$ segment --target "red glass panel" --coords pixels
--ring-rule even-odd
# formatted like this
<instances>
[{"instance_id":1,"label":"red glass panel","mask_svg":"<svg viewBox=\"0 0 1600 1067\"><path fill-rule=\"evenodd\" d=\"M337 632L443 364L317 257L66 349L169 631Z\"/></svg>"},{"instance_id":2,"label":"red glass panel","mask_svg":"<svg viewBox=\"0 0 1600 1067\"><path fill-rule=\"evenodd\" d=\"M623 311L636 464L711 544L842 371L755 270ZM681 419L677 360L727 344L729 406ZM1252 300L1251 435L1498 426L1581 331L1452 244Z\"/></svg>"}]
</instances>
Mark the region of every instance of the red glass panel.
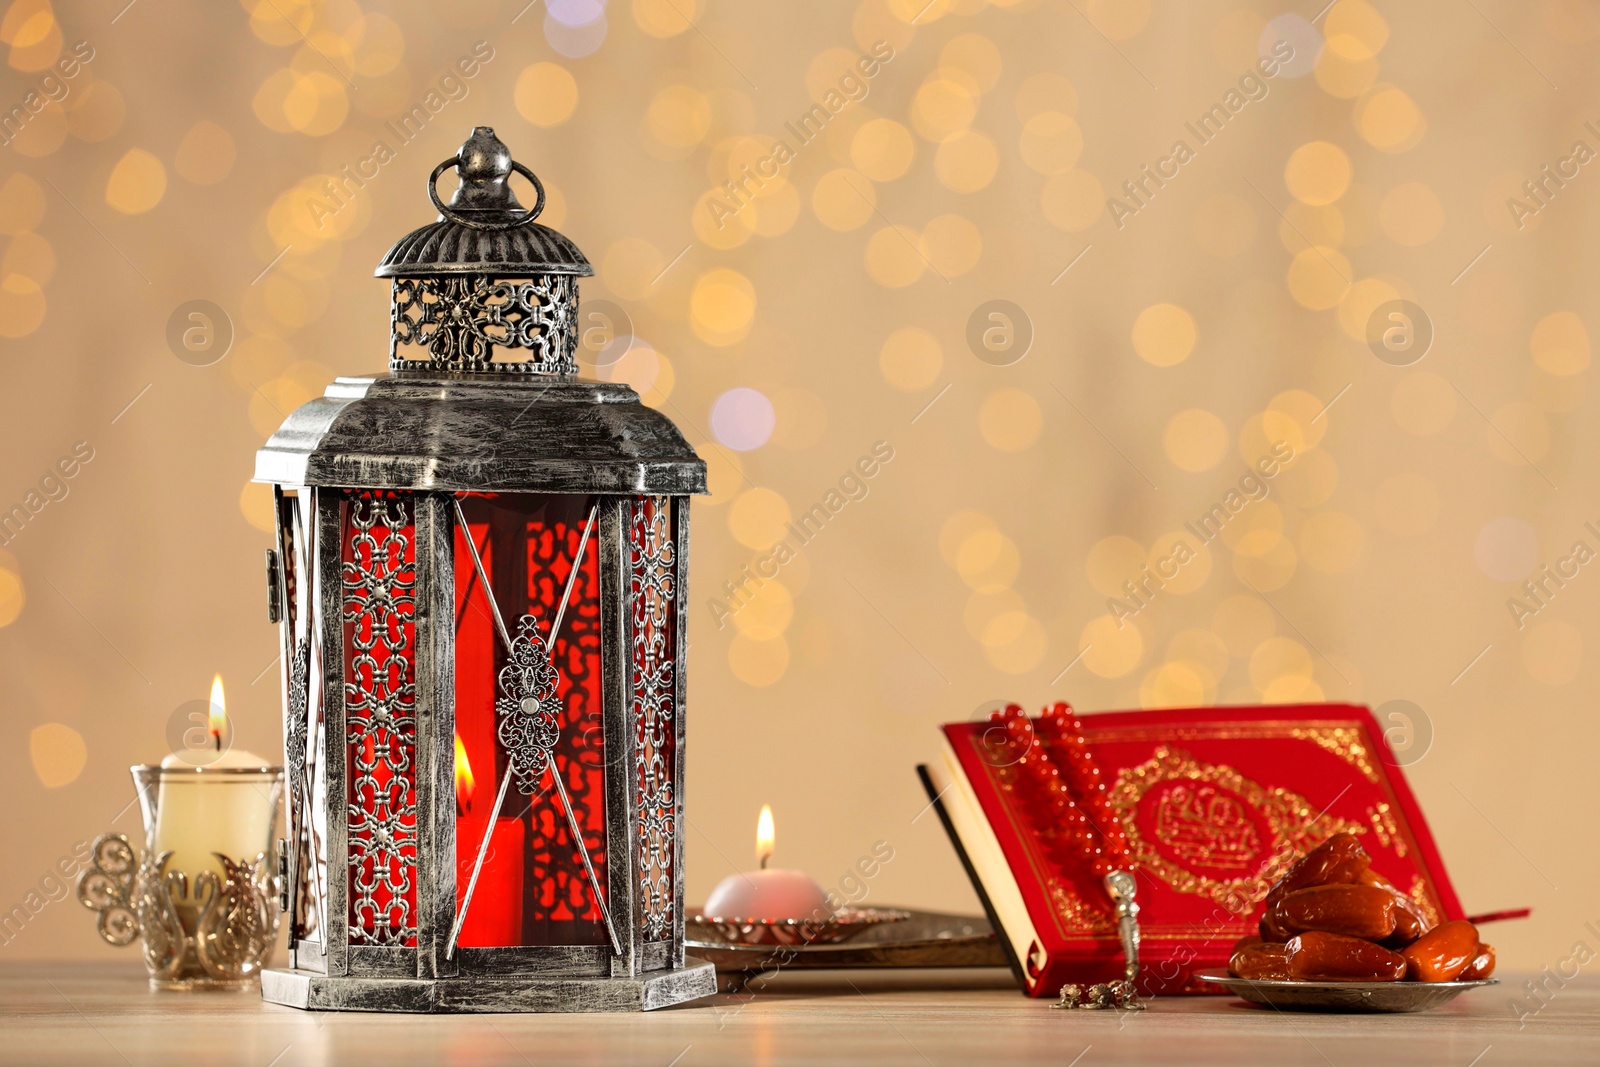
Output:
<instances>
[{"instance_id":1,"label":"red glass panel","mask_svg":"<svg viewBox=\"0 0 1600 1067\"><path fill-rule=\"evenodd\" d=\"M673 866L676 835L675 761L676 753L677 558L670 497L642 497L634 500L630 530L630 600L633 618L633 669L632 715L636 749L635 783L639 825L637 844L640 874L641 926L645 941L667 940L672 936L675 895Z\"/></svg>"},{"instance_id":2,"label":"red glass panel","mask_svg":"<svg viewBox=\"0 0 1600 1067\"><path fill-rule=\"evenodd\" d=\"M586 851L600 887L606 886L606 830L602 718L598 530L588 539L549 661L555 670L556 718L551 771L560 774L582 835L583 849L577 848L550 771L541 772L526 795L514 773L499 816L490 827L496 797L508 772L501 673L509 661L465 538L470 532L510 637L516 639L522 617L531 617L540 639L547 642L594 500L584 496L472 495L460 498L468 529L456 531L455 557L458 629L456 647L457 812L457 906L461 908L485 832L491 843L457 943L467 947L606 944L610 942L582 855Z\"/></svg>"},{"instance_id":3,"label":"red glass panel","mask_svg":"<svg viewBox=\"0 0 1600 1067\"><path fill-rule=\"evenodd\" d=\"M401 494L358 490L341 504L341 575L344 639L349 888L349 944L415 946L417 927L416 889L417 823L414 778L415 726L415 537L411 497Z\"/></svg>"}]
</instances>

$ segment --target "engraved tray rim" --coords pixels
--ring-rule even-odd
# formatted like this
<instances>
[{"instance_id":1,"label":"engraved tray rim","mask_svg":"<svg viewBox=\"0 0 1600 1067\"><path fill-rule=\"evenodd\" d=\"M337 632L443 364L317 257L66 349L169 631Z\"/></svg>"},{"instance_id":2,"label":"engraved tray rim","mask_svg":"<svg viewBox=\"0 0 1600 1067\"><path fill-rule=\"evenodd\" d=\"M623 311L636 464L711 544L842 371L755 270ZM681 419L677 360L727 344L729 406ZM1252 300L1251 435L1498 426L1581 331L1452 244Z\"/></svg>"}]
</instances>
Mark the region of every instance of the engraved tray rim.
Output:
<instances>
[{"instance_id":1,"label":"engraved tray rim","mask_svg":"<svg viewBox=\"0 0 1600 1067\"><path fill-rule=\"evenodd\" d=\"M1461 982L1313 982L1293 980L1255 980L1236 977L1223 970L1194 971L1193 978L1221 986L1250 1003L1278 1009L1392 1013L1425 1011L1443 1004L1470 989L1498 985L1500 980L1493 978Z\"/></svg>"}]
</instances>

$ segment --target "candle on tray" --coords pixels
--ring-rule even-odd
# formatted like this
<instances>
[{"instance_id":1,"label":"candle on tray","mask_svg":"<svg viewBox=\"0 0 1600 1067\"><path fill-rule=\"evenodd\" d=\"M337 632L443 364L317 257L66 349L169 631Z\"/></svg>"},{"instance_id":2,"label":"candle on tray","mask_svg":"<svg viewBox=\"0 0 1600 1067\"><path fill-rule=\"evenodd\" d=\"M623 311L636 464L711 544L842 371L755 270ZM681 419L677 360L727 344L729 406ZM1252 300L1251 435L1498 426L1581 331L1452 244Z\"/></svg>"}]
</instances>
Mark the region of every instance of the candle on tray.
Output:
<instances>
[{"instance_id":1,"label":"candle on tray","mask_svg":"<svg viewBox=\"0 0 1600 1067\"><path fill-rule=\"evenodd\" d=\"M277 773L260 755L237 749L222 750L222 737L227 723L221 677L215 676L211 690L209 732L215 757L203 763L190 754L172 753L162 760L154 830L150 846L155 855L171 850L167 871L183 871L192 880L204 869L224 873L214 853L220 852L235 860L253 861L258 854L268 851L274 811L273 794ZM264 772L258 776L240 773L252 770Z\"/></svg>"},{"instance_id":2,"label":"candle on tray","mask_svg":"<svg viewBox=\"0 0 1600 1067\"><path fill-rule=\"evenodd\" d=\"M758 870L733 874L721 879L706 901L705 914L713 918L752 920L825 920L832 912L822 887L802 870L768 868L774 849L775 832L771 807L763 805L758 822L757 840Z\"/></svg>"}]
</instances>

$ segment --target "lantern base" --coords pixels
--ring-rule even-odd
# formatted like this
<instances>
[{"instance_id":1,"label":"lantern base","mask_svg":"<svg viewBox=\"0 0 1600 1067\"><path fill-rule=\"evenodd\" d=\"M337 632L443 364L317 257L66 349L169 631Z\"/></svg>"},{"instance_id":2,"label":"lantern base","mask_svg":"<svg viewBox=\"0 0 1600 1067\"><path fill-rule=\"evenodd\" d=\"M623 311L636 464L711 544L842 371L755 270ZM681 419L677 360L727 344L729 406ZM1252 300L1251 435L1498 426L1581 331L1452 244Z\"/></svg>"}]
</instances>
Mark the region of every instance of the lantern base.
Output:
<instances>
[{"instance_id":1,"label":"lantern base","mask_svg":"<svg viewBox=\"0 0 1600 1067\"><path fill-rule=\"evenodd\" d=\"M695 1000L718 992L713 964L689 957L684 966L627 977L597 978L549 978L474 975L435 979L335 976L294 969L269 969L262 971L261 992L265 1001L306 1010L429 1013L501 1013L646 1011Z\"/></svg>"}]
</instances>

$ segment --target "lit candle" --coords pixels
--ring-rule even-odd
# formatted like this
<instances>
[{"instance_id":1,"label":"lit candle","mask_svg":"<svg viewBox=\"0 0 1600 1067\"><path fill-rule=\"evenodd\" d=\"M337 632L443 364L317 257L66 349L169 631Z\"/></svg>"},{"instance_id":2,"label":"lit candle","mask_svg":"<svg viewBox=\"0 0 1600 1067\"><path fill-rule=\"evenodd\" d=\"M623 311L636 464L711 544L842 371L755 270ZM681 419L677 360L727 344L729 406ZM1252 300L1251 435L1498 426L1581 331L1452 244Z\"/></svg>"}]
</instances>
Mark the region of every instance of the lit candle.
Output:
<instances>
[{"instance_id":1,"label":"lit candle","mask_svg":"<svg viewBox=\"0 0 1600 1067\"><path fill-rule=\"evenodd\" d=\"M771 807L764 805L758 819L757 840L758 870L733 874L721 880L707 899L704 913L711 918L757 921L762 920L818 920L827 918L832 912L822 887L802 870L768 868L774 850L775 832Z\"/></svg>"},{"instance_id":2,"label":"lit candle","mask_svg":"<svg viewBox=\"0 0 1600 1067\"><path fill-rule=\"evenodd\" d=\"M525 828L521 819L503 816L495 820L489 847L472 902L459 934L458 944L463 947L505 947L522 945L523 878ZM457 816L456 828L458 864L457 905L459 910L474 866L476 850L493 804L473 804L478 784L460 734L455 735L455 785Z\"/></svg>"},{"instance_id":3,"label":"lit candle","mask_svg":"<svg viewBox=\"0 0 1600 1067\"><path fill-rule=\"evenodd\" d=\"M163 758L152 850L156 855L169 850L173 853L166 870L185 872L192 881L204 869L224 873L214 853L220 852L235 860L253 861L258 854L269 850L274 811L271 802L277 771L260 755L237 749L222 751L222 737L226 724L225 700L220 674L213 681L210 700L209 735L217 757L202 765L178 752ZM247 770L265 771L259 776L238 773Z\"/></svg>"}]
</instances>

